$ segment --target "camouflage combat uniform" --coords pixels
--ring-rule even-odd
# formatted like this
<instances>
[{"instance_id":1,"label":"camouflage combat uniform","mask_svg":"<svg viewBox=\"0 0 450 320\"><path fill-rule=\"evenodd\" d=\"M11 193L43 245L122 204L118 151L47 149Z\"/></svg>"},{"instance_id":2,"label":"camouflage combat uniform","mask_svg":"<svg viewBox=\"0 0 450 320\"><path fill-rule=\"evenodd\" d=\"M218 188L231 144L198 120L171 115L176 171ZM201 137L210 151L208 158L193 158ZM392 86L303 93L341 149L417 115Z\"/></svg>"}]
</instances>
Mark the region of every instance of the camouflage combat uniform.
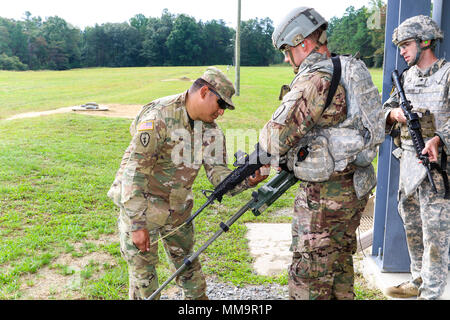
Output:
<instances>
[{"instance_id":1,"label":"camouflage combat uniform","mask_svg":"<svg viewBox=\"0 0 450 320\"><path fill-rule=\"evenodd\" d=\"M426 299L436 299L441 296L445 287L448 270L449 240L450 234L450 200L443 199L445 190L442 176L436 170L432 170L432 176L438 191L436 195L432 190L424 169L423 165L419 164L406 124L401 124L400 137L401 148L394 150L394 155L400 159L399 204L398 208L404 224L411 263L410 269L413 283L419 286L420 297ZM425 142L437 134L441 139L443 145L440 150L437 164L441 164L442 148L448 154L450 139L450 124L449 120L450 112L450 64L441 58L427 70L421 71L416 64L402 74L402 81L407 99L411 101L413 112L417 112L421 117L420 121ZM386 120L393 108L399 107L399 100L395 93L384 104ZM388 133L392 130L393 126L385 125ZM447 162L447 172L449 172L450 158Z\"/></svg>"},{"instance_id":2,"label":"camouflage combat uniform","mask_svg":"<svg viewBox=\"0 0 450 320\"><path fill-rule=\"evenodd\" d=\"M129 299L140 299L149 297L159 286L155 267L158 262L158 244L151 244L149 252L140 252L131 239L131 232L145 228L149 231L150 243L157 241L159 234L163 237L177 228L190 216L193 206L192 185L202 165L204 166L207 176L213 185L219 184L231 171L226 164L225 136L216 124L190 120L185 105L187 92L180 94L162 98L154 101L143 107L130 127L130 132L133 138L125 153L113 184L107 195L120 207L119 226L121 252L129 267ZM177 269L182 265L184 259L192 254L194 243L194 232L192 223L184 226L163 240L167 254ZM206 284L199 260L195 259L189 267L177 277L177 284L183 287L186 299L196 299L205 297ZM233 190L233 195L249 187L246 180Z\"/></svg>"},{"instance_id":3,"label":"camouflage combat uniform","mask_svg":"<svg viewBox=\"0 0 450 320\"><path fill-rule=\"evenodd\" d=\"M289 293L291 299L354 299L353 284L354 279L352 255L356 250L357 245L355 232L360 223L361 214L368 200L368 194L358 200L353 184L354 165L350 164L341 172L332 174L327 182L301 182L294 202L294 215L292 223L292 243L293 259L289 269ZM329 107L324 112L324 108L331 81L331 75L323 72L313 71L297 77L291 85L291 90L284 98L282 103L262 130L260 138L260 146L269 153L282 155L295 146L311 129L321 127L332 127L344 121L347 116L347 109L344 89L340 84ZM316 52L312 52L300 65L300 69L306 68L328 58ZM275 145L279 150L272 150Z\"/></svg>"}]
</instances>

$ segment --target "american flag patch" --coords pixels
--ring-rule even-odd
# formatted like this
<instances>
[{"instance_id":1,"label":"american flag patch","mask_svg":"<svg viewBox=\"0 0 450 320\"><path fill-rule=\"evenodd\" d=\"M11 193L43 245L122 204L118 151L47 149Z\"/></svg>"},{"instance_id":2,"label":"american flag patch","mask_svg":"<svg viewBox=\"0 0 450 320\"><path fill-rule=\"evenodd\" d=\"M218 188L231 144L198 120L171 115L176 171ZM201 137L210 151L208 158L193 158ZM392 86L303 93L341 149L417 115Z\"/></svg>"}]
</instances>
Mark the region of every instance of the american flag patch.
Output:
<instances>
[{"instance_id":1,"label":"american flag patch","mask_svg":"<svg viewBox=\"0 0 450 320\"><path fill-rule=\"evenodd\" d=\"M138 130L138 131L142 131L153 130L153 129L154 128L153 121L146 121L148 122L144 122L140 124L139 123Z\"/></svg>"}]
</instances>

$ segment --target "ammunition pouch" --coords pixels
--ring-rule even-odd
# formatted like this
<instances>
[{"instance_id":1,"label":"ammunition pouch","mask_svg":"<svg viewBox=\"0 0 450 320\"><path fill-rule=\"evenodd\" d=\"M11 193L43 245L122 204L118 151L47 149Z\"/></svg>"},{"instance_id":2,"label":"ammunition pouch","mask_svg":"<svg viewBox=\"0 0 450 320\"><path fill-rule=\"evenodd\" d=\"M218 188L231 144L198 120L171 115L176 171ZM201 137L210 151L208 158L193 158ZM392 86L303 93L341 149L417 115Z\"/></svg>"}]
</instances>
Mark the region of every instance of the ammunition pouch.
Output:
<instances>
[{"instance_id":1,"label":"ammunition pouch","mask_svg":"<svg viewBox=\"0 0 450 320\"><path fill-rule=\"evenodd\" d=\"M285 95L290 92L290 88L289 85L282 85L281 90L280 88L279 100L282 101Z\"/></svg>"},{"instance_id":2,"label":"ammunition pouch","mask_svg":"<svg viewBox=\"0 0 450 320\"><path fill-rule=\"evenodd\" d=\"M334 171L334 161L328 149L328 142L326 138L322 136L319 136L312 138L309 144L300 144L296 147L289 150L287 156L287 165L288 169L294 172L295 177L303 181L318 182L327 181ZM307 156L303 157L301 153L302 148L307 150L308 152ZM305 158L302 160L299 158Z\"/></svg>"},{"instance_id":3,"label":"ammunition pouch","mask_svg":"<svg viewBox=\"0 0 450 320\"><path fill-rule=\"evenodd\" d=\"M421 128L422 137L425 139L433 137L435 135L436 129L434 118L434 116L427 110L417 109L413 111L418 114ZM402 140L411 140L411 137L409 133L408 128L406 124L401 124L400 129L400 136Z\"/></svg>"},{"instance_id":4,"label":"ammunition pouch","mask_svg":"<svg viewBox=\"0 0 450 320\"><path fill-rule=\"evenodd\" d=\"M394 144L399 148L401 147L401 144L400 123L396 123L392 125L392 128L389 133L393 139Z\"/></svg>"}]
</instances>

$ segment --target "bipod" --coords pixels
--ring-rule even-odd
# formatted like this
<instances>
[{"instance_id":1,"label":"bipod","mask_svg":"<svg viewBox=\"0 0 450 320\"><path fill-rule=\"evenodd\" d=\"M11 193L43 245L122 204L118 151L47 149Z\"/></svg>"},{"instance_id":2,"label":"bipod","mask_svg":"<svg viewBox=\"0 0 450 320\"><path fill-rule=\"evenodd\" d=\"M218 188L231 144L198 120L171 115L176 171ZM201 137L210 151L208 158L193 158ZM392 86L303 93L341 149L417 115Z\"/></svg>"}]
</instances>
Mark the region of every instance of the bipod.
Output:
<instances>
[{"instance_id":1,"label":"bipod","mask_svg":"<svg viewBox=\"0 0 450 320\"><path fill-rule=\"evenodd\" d=\"M207 242L188 258L185 258L182 266L180 267L148 298L145 300L153 300L168 284L188 267L189 267L197 257L224 232L227 232L233 223L237 221L244 213L251 209L255 216L259 215L273 203L293 185L299 180L293 175L295 174L285 171L280 171L267 183L252 193L252 199L246 204L225 223L221 222L220 224L220 228Z\"/></svg>"}]
</instances>

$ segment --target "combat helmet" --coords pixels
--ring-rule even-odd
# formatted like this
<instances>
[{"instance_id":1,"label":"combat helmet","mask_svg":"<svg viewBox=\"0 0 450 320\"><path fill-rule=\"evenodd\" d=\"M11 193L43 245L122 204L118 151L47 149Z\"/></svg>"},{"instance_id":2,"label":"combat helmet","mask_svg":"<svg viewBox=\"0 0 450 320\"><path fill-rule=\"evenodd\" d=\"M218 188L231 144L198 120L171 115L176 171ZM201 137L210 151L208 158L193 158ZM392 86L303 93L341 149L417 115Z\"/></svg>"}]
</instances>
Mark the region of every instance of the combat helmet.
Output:
<instances>
[{"instance_id":1,"label":"combat helmet","mask_svg":"<svg viewBox=\"0 0 450 320\"><path fill-rule=\"evenodd\" d=\"M317 45L314 49L314 51L327 42L327 38L326 29L328 25L326 20L312 8L306 7L298 7L287 14L278 26L274 30L272 37L272 41L275 48L279 50L289 49L291 47L295 47L304 41L305 38L324 25L324 30L317 41ZM295 65L294 58L291 50L287 50L294 68L294 74L298 73L299 65Z\"/></svg>"},{"instance_id":2,"label":"combat helmet","mask_svg":"<svg viewBox=\"0 0 450 320\"><path fill-rule=\"evenodd\" d=\"M287 14L281 22L274 30L272 37L273 44L276 49L280 50L286 45L294 47L301 43L304 39L320 27L324 25L327 27L327 21L318 13L313 8L305 7L298 7ZM326 39L326 32L324 32L325 35L319 39L320 43L325 43Z\"/></svg>"},{"instance_id":3,"label":"combat helmet","mask_svg":"<svg viewBox=\"0 0 450 320\"><path fill-rule=\"evenodd\" d=\"M417 63L419 58L422 51L426 49L431 48L435 45L435 40L443 40L443 33L435 21L431 17L423 15L419 15L407 19L400 24L394 31L392 37L392 42L397 46L401 45L404 41L409 40L415 40L417 45L418 51L415 60L409 65L413 65ZM421 48L419 43L422 41L431 41L431 44L425 47Z\"/></svg>"}]
</instances>

